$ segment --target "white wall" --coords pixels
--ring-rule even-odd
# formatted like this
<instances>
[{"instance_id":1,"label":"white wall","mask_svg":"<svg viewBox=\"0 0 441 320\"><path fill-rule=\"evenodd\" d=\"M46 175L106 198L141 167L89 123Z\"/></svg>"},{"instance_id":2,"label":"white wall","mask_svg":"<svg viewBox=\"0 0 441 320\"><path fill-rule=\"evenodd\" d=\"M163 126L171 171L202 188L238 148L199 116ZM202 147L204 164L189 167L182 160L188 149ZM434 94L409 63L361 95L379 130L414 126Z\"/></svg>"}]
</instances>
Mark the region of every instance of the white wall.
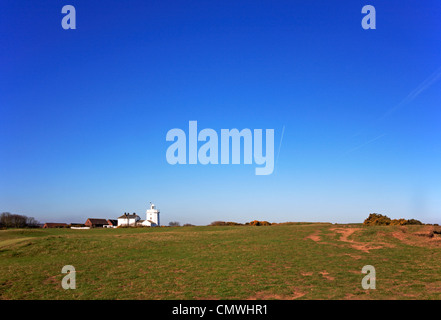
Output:
<instances>
[{"instance_id":1,"label":"white wall","mask_svg":"<svg viewBox=\"0 0 441 320\"><path fill-rule=\"evenodd\" d=\"M135 225L138 220L141 220L138 218L132 218L128 219L124 218L118 218L118 226L125 225Z\"/></svg>"}]
</instances>

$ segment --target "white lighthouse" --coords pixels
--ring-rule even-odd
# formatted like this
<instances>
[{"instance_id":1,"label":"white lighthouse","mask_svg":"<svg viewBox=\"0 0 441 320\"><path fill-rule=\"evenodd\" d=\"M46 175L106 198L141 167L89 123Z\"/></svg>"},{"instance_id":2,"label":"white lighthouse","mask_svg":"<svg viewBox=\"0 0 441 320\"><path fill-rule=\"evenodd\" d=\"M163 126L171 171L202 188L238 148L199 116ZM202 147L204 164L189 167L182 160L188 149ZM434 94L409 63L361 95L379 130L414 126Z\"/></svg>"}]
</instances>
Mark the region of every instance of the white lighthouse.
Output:
<instances>
[{"instance_id":1,"label":"white lighthouse","mask_svg":"<svg viewBox=\"0 0 441 320\"><path fill-rule=\"evenodd\" d=\"M149 208L146 212L146 219L141 225L154 227L156 226L160 226L160 221L159 216L160 212L156 207L155 205L150 202L150 210Z\"/></svg>"}]
</instances>

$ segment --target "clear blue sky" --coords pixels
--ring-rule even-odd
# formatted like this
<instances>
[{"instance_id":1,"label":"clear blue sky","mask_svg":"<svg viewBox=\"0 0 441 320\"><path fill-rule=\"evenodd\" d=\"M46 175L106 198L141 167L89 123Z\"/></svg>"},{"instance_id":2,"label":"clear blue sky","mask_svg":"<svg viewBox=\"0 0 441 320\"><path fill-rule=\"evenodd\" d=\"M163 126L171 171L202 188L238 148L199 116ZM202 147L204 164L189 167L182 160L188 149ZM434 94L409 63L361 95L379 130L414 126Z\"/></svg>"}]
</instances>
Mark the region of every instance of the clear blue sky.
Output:
<instances>
[{"instance_id":1,"label":"clear blue sky","mask_svg":"<svg viewBox=\"0 0 441 320\"><path fill-rule=\"evenodd\" d=\"M137 212L143 219L149 201L155 202L161 211L162 222L177 221L182 223L205 224L218 220L245 222L256 219L274 222L301 221L362 222L372 211L396 218L415 218L428 223L441 223L441 4L440 0L256 1L115 1L56 0L50 1L2 0L0 4L0 210L32 216L41 222L83 222L88 218L115 218L125 212ZM189 120L197 120L199 128L275 129L275 153L279 155L272 176L255 176L254 165L169 165L166 160L166 132L174 127L188 130ZM77 30L63 30L61 7L70 4L76 6ZM361 7L374 4L377 12L376 30L363 30Z\"/></svg>"}]
</instances>

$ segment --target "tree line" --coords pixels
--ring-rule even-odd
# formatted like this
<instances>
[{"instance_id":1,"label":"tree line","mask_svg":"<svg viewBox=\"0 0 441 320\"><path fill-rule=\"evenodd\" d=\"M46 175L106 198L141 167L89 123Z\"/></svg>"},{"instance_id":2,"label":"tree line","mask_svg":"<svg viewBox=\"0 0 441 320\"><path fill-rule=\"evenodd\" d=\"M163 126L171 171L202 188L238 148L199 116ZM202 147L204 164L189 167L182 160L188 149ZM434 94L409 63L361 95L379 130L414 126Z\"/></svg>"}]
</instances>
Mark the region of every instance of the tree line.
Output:
<instances>
[{"instance_id":1,"label":"tree line","mask_svg":"<svg viewBox=\"0 0 441 320\"><path fill-rule=\"evenodd\" d=\"M39 227L39 222L32 217L28 217L24 215L14 214L13 214L9 212L4 212L0 214L0 228L34 228Z\"/></svg>"}]
</instances>

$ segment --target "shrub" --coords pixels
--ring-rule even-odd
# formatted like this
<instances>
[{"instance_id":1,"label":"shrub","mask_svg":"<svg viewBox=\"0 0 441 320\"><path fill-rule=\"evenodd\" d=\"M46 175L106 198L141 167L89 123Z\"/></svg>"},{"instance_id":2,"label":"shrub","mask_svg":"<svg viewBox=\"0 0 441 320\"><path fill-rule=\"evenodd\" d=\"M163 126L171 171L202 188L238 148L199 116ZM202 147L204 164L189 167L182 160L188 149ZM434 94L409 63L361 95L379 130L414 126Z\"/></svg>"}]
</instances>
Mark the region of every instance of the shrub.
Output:
<instances>
[{"instance_id":1,"label":"shrub","mask_svg":"<svg viewBox=\"0 0 441 320\"><path fill-rule=\"evenodd\" d=\"M411 220L407 220L407 224L410 225L422 225L424 224L420 221L415 219L409 219Z\"/></svg>"},{"instance_id":2,"label":"shrub","mask_svg":"<svg viewBox=\"0 0 441 320\"><path fill-rule=\"evenodd\" d=\"M391 223L391 219L388 217L387 216L375 213L371 213L367 219L362 223L365 225L390 225Z\"/></svg>"},{"instance_id":3,"label":"shrub","mask_svg":"<svg viewBox=\"0 0 441 320\"><path fill-rule=\"evenodd\" d=\"M406 225L408 221L409 220L404 219L400 218L402 219L397 219L391 220L390 226L391 225Z\"/></svg>"},{"instance_id":4,"label":"shrub","mask_svg":"<svg viewBox=\"0 0 441 320\"><path fill-rule=\"evenodd\" d=\"M226 222L226 225L231 226L241 226L242 224L241 223L233 222Z\"/></svg>"},{"instance_id":5,"label":"shrub","mask_svg":"<svg viewBox=\"0 0 441 320\"><path fill-rule=\"evenodd\" d=\"M375 213L371 213L367 219L362 223L365 225L397 225L401 226L406 225L424 225L419 220L413 219L407 220L402 218L398 219L393 219L393 220L388 217L387 216Z\"/></svg>"},{"instance_id":6,"label":"shrub","mask_svg":"<svg viewBox=\"0 0 441 320\"><path fill-rule=\"evenodd\" d=\"M261 221L255 220L248 223L248 224L252 226L269 226L272 224L267 221Z\"/></svg>"},{"instance_id":7,"label":"shrub","mask_svg":"<svg viewBox=\"0 0 441 320\"><path fill-rule=\"evenodd\" d=\"M242 225L241 223L233 222L217 221L215 221L211 223L210 226L238 226Z\"/></svg>"},{"instance_id":8,"label":"shrub","mask_svg":"<svg viewBox=\"0 0 441 320\"><path fill-rule=\"evenodd\" d=\"M226 222L222 221L215 221L211 223L210 226L225 226L226 224Z\"/></svg>"}]
</instances>

